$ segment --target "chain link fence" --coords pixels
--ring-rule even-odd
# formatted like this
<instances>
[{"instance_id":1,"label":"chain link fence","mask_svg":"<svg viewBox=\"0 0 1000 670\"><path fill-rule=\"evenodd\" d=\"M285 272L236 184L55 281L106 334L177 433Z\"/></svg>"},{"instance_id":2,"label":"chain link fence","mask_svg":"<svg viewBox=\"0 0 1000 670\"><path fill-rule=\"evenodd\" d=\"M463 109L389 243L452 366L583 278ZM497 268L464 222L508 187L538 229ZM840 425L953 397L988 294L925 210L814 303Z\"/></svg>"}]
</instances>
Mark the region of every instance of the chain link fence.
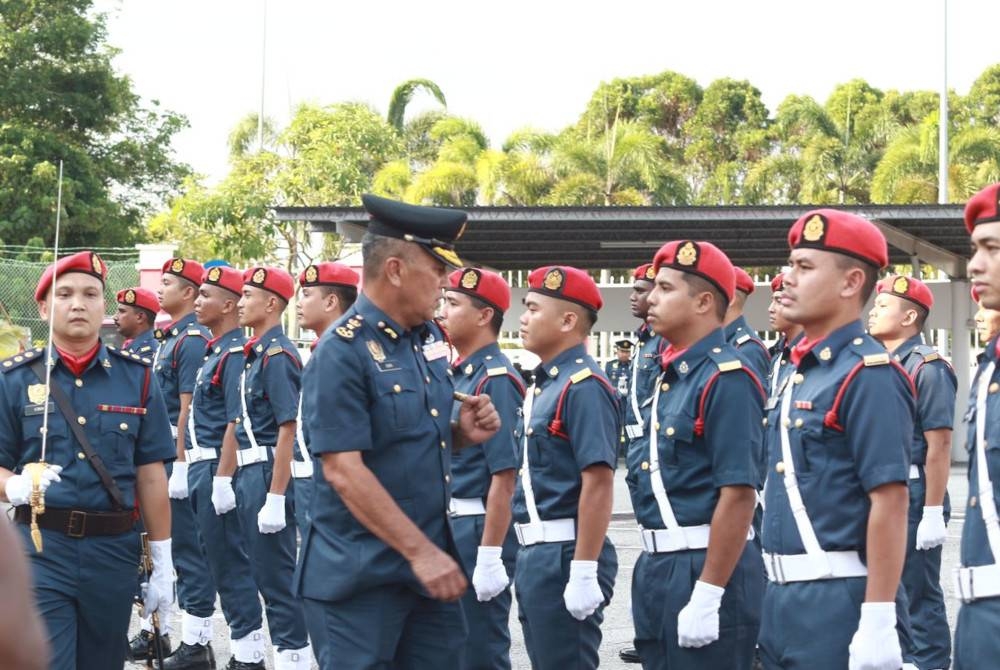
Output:
<instances>
[{"instance_id":1,"label":"chain link fence","mask_svg":"<svg viewBox=\"0 0 1000 670\"><path fill-rule=\"evenodd\" d=\"M0 246L0 319L16 327L19 339L25 347L42 343L48 336L48 324L40 318L34 298L34 292L41 275L52 259L52 251L36 247L24 247ZM139 273L137 268L138 252L135 248L102 248L94 249L102 258L108 267L108 274L105 291L106 311L109 317L114 311L116 295L119 290L138 285ZM60 249L60 257L81 251L82 249Z\"/></svg>"}]
</instances>

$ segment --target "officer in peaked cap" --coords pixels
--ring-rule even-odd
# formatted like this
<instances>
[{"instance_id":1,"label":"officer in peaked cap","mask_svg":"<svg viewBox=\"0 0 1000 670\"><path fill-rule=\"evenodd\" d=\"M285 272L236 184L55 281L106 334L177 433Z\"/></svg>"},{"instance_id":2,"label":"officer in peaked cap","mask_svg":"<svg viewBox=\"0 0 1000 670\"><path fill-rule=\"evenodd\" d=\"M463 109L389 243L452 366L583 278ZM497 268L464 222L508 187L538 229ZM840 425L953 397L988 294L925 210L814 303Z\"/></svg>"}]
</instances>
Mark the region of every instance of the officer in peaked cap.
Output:
<instances>
[{"instance_id":1,"label":"officer in peaked cap","mask_svg":"<svg viewBox=\"0 0 1000 670\"><path fill-rule=\"evenodd\" d=\"M515 435L521 460L513 508L516 535L521 545L514 577L525 643L533 668L597 667L604 609L610 600L618 567L615 549L606 537L620 433L617 393L593 359L586 352L585 343L604 302L593 279L583 270L565 266L548 266L531 271L520 322L523 346L541 359L525 401Z\"/></svg>"},{"instance_id":2,"label":"officer in peaked cap","mask_svg":"<svg viewBox=\"0 0 1000 670\"><path fill-rule=\"evenodd\" d=\"M448 279L448 265L460 265L452 245L464 228L466 216L462 211L415 206L367 195L362 200L372 218L362 242L364 289L353 306L323 335L303 376L303 415L310 451L323 465L316 473L312 518L304 533L296 576L296 592L304 598L307 624L321 668L386 666L404 662L409 668L459 668L467 629L458 599L467 587L449 520L451 446L485 443L500 427L500 420L487 395L463 397L456 425L451 422L455 386L447 373L450 348L433 319Z\"/></svg>"},{"instance_id":3,"label":"officer in peaked cap","mask_svg":"<svg viewBox=\"0 0 1000 670\"><path fill-rule=\"evenodd\" d=\"M648 323L655 332L670 342L659 360L662 371L654 387L644 449L631 448L628 459L632 493L643 551L633 571L632 604L636 646L645 668L751 668L763 589L763 570L759 549L748 541L757 490L761 485L760 461L764 391L733 345L726 343L722 324L735 289L733 268L727 257L711 243L683 240L666 243L655 256L656 283L648 299Z\"/></svg>"},{"instance_id":4,"label":"officer in peaked cap","mask_svg":"<svg viewBox=\"0 0 1000 670\"><path fill-rule=\"evenodd\" d=\"M465 648L464 670L510 669L510 636L508 622L512 599L509 584L514 571L517 544L511 523L511 502L514 490L517 459L514 429L525 391L522 378L501 351L497 342L504 315L510 304L510 288L502 276L486 270L468 267L451 272L440 321L459 356L450 369L457 391L469 394L488 393L501 418L501 430L484 443L464 448L452 457L452 497L449 507L456 542L466 572L472 576L473 587L461 599L470 634Z\"/></svg>"},{"instance_id":5,"label":"officer in peaked cap","mask_svg":"<svg viewBox=\"0 0 1000 670\"><path fill-rule=\"evenodd\" d=\"M996 634L1000 621L1000 524L997 511L997 501L1000 496L1000 452L996 448L1000 443L1000 376L998 338L994 334L979 357L978 368L971 387L966 417L969 455L969 494L961 541L960 568L956 575L956 594L962 600L955 633L953 669L964 670L991 666L1000 653L1000 638ZM981 190L968 201L964 214L965 225L971 237L973 253L968 265L968 272L981 308L1000 311L1000 260L995 252L1000 240L1000 184L993 184Z\"/></svg>"},{"instance_id":6,"label":"officer in peaked cap","mask_svg":"<svg viewBox=\"0 0 1000 670\"><path fill-rule=\"evenodd\" d=\"M0 499L11 504L31 567L35 596L52 648L52 668L59 670L101 670L123 666L127 651L126 636L133 601L140 548L133 510L138 506L149 535L154 568L144 596L148 611L166 614L173 600L174 568L171 556L170 519L164 463L175 458L160 386L151 378L151 359L101 345L98 335L104 312L105 264L96 253L85 251L60 259L44 272L35 293L41 319L52 323L51 391L45 389L45 350L39 347L5 360L0 366ZM29 525L34 521L30 501L34 483L45 492L45 512L37 516L41 543L35 547Z\"/></svg>"},{"instance_id":7,"label":"officer in peaked cap","mask_svg":"<svg viewBox=\"0 0 1000 670\"><path fill-rule=\"evenodd\" d=\"M114 322L119 333L124 338L121 349L150 358L155 356L159 344L154 334L155 318L159 310L159 304L156 294L150 290L138 287L119 290L116 297L118 305L114 318Z\"/></svg>"},{"instance_id":8,"label":"officer in peaked cap","mask_svg":"<svg viewBox=\"0 0 1000 670\"><path fill-rule=\"evenodd\" d=\"M860 315L888 258L887 242L877 227L863 218L828 208L805 213L789 230L790 259L781 297L782 315L803 326L805 335L789 354L793 368L768 404L766 434L768 459L763 526L764 563L769 579L765 592L759 646L765 668L804 667L824 669L900 667L908 656L908 618L899 581L905 553L909 466L914 418L914 402L909 379L879 343L865 334Z\"/></svg>"},{"instance_id":9,"label":"officer in peaked cap","mask_svg":"<svg viewBox=\"0 0 1000 670\"><path fill-rule=\"evenodd\" d=\"M951 512L946 488L949 474L957 379L951 365L930 345L924 342L921 333L934 301L930 288L917 278L894 274L877 283L875 301L868 318L868 332L882 343L897 362L906 370L916 391L916 422L914 427L908 486L910 497L906 556L902 582L907 594L916 662L919 668L946 668L950 663L951 638L940 581L942 546L946 538L946 523Z\"/></svg>"}]
</instances>

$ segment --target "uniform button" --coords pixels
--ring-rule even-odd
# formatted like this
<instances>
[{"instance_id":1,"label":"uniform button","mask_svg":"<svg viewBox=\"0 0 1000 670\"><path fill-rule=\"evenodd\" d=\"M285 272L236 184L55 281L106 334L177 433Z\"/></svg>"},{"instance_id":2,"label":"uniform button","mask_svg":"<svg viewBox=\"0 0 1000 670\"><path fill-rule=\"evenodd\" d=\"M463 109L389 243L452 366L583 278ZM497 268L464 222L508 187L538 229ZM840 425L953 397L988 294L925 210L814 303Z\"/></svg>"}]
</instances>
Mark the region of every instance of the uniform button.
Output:
<instances>
[{"instance_id":1,"label":"uniform button","mask_svg":"<svg viewBox=\"0 0 1000 670\"><path fill-rule=\"evenodd\" d=\"M425 383L429 384L430 382L431 381L429 376L425 376Z\"/></svg>"},{"instance_id":2,"label":"uniform button","mask_svg":"<svg viewBox=\"0 0 1000 670\"><path fill-rule=\"evenodd\" d=\"M775 466L775 471L780 474L785 472L785 465L782 461L778 461Z\"/></svg>"},{"instance_id":3,"label":"uniform button","mask_svg":"<svg viewBox=\"0 0 1000 670\"><path fill-rule=\"evenodd\" d=\"M446 443L443 439L441 442L440 440L440 447L443 449L447 448L446 447Z\"/></svg>"},{"instance_id":4,"label":"uniform button","mask_svg":"<svg viewBox=\"0 0 1000 670\"><path fill-rule=\"evenodd\" d=\"M82 416L78 416L77 418L77 422L81 425L85 425L87 423L86 418Z\"/></svg>"},{"instance_id":5,"label":"uniform button","mask_svg":"<svg viewBox=\"0 0 1000 670\"><path fill-rule=\"evenodd\" d=\"M786 418L785 417L782 421L782 425L787 428L791 425L791 423L790 419Z\"/></svg>"},{"instance_id":6,"label":"uniform button","mask_svg":"<svg viewBox=\"0 0 1000 670\"><path fill-rule=\"evenodd\" d=\"M530 427L525 431L527 435L532 435L533 433L533 428Z\"/></svg>"},{"instance_id":7,"label":"uniform button","mask_svg":"<svg viewBox=\"0 0 1000 670\"><path fill-rule=\"evenodd\" d=\"M977 500L976 496L972 496L969 500L969 506L974 508L977 504Z\"/></svg>"},{"instance_id":8,"label":"uniform button","mask_svg":"<svg viewBox=\"0 0 1000 670\"><path fill-rule=\"evenodd\" d=\"M714 353L721 353L722 349L718 347L716 347L712 349L713 354Z\"/></svg>"},{"instance_id":9,"label":"uniform button","mask_svg":"<svg viewBox=\"0 0 1000 670\"><path fill-rule=\"evenodd\" d=\"M649 469L649 463L645 461L643 461L640 466L643 471L644 469L644 471Z\"/></svg>"},{"instance_id":10,"label":"uniform button","mask_svg":"<svg viewBox=\"0 0 1000 670\"><path fill-rule=\"evenodd\" d=\"M524 472L524 469L522 468L521 467L518 471L518 475L521 476L523 476Z\"/></svg>"},{"instance_id":11,"label":"uniform button","mask_svg":"<svg viewBox=\"0 0 1000 670\"><path fill-rule=\"evenodd\" d=\"M128 429L128 424L124 422L121 422L119 426L120 430L124 431Z\"/></svg>"},{"instance_id":12,"label":"uniform button","mask_svg":"<svg viewBox=\"0 0 1000 670\"><path fill-rule=\"evenodd\" d=\"M988 390L989 393L996 393L999 389L1000 391L1000 385L996 382L994 382L989 385Z\"/></svg>"},{"instance_id":13,"label":"uniform button","mask_svg":"<svg viewBox=\"0 0 1000 670\"><path fill-rule=\"evenodd\" d=\"M82 379L77 378L74 383L76 387L82 387L84 383Z\"/></svg>"},{"instance_id":14,"label":"uniform button","mask_svg":"<svg viewBox=\"0 0 1000 670\"><path fill-rule=\"evenodd\" d=\"M537 396L540 395L542 391L540 388L536 387L533 394Z\"/></svg>"},{"instance_id":15,"label":"uniform button","mask_svg":"<svg viewBox=\"0 0 1000 670\"><path fill-rule=\"evenodd\" d=\"M433 417L437 417L439 414L437 409L435 408L431 408L430 413Z\"/></svg>"},{"instance_id":16,"label":"uniform button","mask_svg":"<svg viewBox=\"0 0 1000 670\"><path fill-rule=\"evenodd\" d=\"M805 376L800 373L796 373L793 377L793 383L796 384L800 384L804 381L804 377Z\"/></svg>"},{"instance_id":17,"label":"uniform button","mask_svg":"<svg viewBox=\"0 0 1000 670\"><path fill-rule=\"evenodd\" d=\"M666 435L670 436L674 435L675 431L676 430L672 427L668 427L666 430Z\"/></svg>"},{"instance_id":18,"label":"uniform button","mask_svg":"<svg viewBox=\"0 0 1000 670\"><path fill-rule=\"evenodd\" d=\"M44 435L47 431L46 427L42 426L39 427L39 432Z\"/></svg>"},{"instance_id":19,"label":"uniform button","mask_svg":"<svg viewBox=\"0 0 1000 670\"><path fill-rule=\"evenodd\" d=\"M794 424L796 428L800 428L803 424L803 419L801 418L797 418L794 423Z\"/></svg>"},{"instance_id":20,"label":"uniform button","mask_svg":"<svg viewBox=\"0 0 1000 670\"><path fill-rule=\"evenodd\" d=\"M766 417L765 416L762 420L762 424L763 426L767 426L768 424L768 418Z\"/></svg>"},{"instance_id":21,"label":"uniform button","mask_svg":"<svg viewBox=\"0 0 1000 670\"><path fill-rule=\"evenodd\" d=\"M859 345L863 343L863 339L859 337L857 338L856 338L852 341L854 345Z\"/></svg>"},{"instance_id":22,"label":"uniform button","mask_svg":"<svg viewBox=\"0 0 1000 670\"><path fill-rule=\"evenodd\" d=\"M445 475L444 479L446 483L450 483L450 479L451 481L450 475Z\"/></svg>"},{"instance_id":23,"label":"uniform button","mask_svg":"<svg viewBox=\"0 0 1000 670\"><path fill-rule=\"evenodd\" d=\"M418 351L418 347L415 345L414 344L413 349L415 352Z\"/></svg>"},{"instance_id":24,"label":"uniform button","mask_svg":"<svg viewBox=\"0 0 1000 670\"><path fill-rule=\"evenodd\" d=\"M393 389L395 393L400 393L402 389L400 385L397 384L393 386Z\"/></svg>"},{"instance_id":25,"label":"uniform button","mask_svg":"<svg viewBox=\"0 0 1000 670\"><path fill-rule=\"evenodd\" d=\"M660 427L660 425L658 422L654 422L653 424L653 428L655 431L659 431Z\"/></svg>"},{"instance_id":26,"label":"uniform button","mask_svg":"<svg viewBox=\"0 0 1000 670\"><path fill-rule=\"evenodd\" d=\"M661 384L661 391L664 392L668 391L670 387L669 383L665 382Z\"/></svg>"},{"instance_id":27,"label":"uniform button","mask_svg":"<svg viewBox=\"0 0 1000 670\"><path fill-rule=\"evenodd\" d=\"M77 457L78 459L83 460L87 457L86 456L84 452L78 452Z\"/></svg>"}]
</instances>

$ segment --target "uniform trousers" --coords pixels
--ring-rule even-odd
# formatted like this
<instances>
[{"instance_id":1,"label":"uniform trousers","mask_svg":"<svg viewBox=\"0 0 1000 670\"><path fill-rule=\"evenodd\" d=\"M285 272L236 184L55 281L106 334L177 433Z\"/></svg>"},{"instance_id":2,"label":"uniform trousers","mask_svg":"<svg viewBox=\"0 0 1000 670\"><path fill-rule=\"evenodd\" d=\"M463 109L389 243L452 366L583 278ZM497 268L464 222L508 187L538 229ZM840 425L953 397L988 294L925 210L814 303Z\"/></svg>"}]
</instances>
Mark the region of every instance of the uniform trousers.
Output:
<instances>
[{"instance_id":1,"label":"uniform trousers","mask_svg":"<svg viewBox=\"0 0 1000 670\"><path fill-rule=\"evenodd\" d=\"M133 531L115 536L72 538L62 533L42 529L43 553L35 553L28 525L17 524L31 567L34 596L45 624L52 653L50 670L104 670L123 667L128 649L127 633L135 594L135 578L139 564L140 542L138 534Z\"/></svg>"},{"instance_id":2,"label":"uniform trousers","mask_svg":"<svg viewBox=\"0 0 1000 670\"><path fill-rule=\"evenodd\" d=\"M958 614L954 648L953 670L979 670L985 668L995 667L1000 656L1000 597L994 597L961 604Z\"/></svg>"},{"instance_id":3,"label":"uniform trousers","mask_svg":"<svg viewBox=\"0 0 1000 670\"><path fill-rule=\"evenodd\" d=\"M170 498L171 516L172 555L177 576L177 604L181 610L193 616L204 618L211 617L215 609L216 588L211 572L205 569L206 563L205 553L199 537L190 498L178 499ZM172 463L167 463L167 476L171 475Z\"/></svg>"},{"instance_id":4,"label":"uniform trousers","mask_svg":"<svg viewBox=\"0 0 1000 670\"><path fill-rule=\"evenodd\" d=\"M603 620L603 611L611 599L618 566L616 551L606 537L598 561L598 582L605 600L593 614L582 621L575 619L566 609L563 594L569 579L570 566L575 550L575 542L544 543L521 548L516 561L515 582L519 616L527 649L532 666L536 670L570 670L596 668L599 662L598 651L602 637L600 627Z\"/></svg>"},{"instance_id":5,"label":"uniform trousers","mask_svg":"<svg viewBox=\"0 0 1000 670\"><path fill-rule=\"evenodd\" d=\"M238 515L235 509L218 516L211 501L213 478L217 470L217 460L192 463L188 468L189 497L197 524L201 541L206 553L207 565L216 583L223 613L229 626L232 640L240 639L262 627L262 609L247 554ZM240 472L234 479L238 480Z\"/></svg>"},{"instance_id":6,"label":"uniform trousers","mask_svg":"<svg viewBox=\"0 0 1000 670\"><path fill-rule=\"evenodd\" d=\"M316 484L313 477L294 479L294 513L296 526L298 527L300 535L304 535L306 527L311 521L310 507L312 503L313 495ZM328 485L325 481L322 485Z\"/></svg>"},{"instance_id":7,"label":"uniform trousers","mask_svg":"<svg viewBox=\"0 0 1000 670\"><path fill-rule=\"evenodd\" d=\"M310 634L321 670L417 670L461 670L461 653L468 633L460 602L445 603L428 598L404 584L390 584L372 588L341 600L333 601L303 599Z\"/></svg>"},{"instance_id":8,"label":"uniform trousers","mask_svg":"<svg viewBox=\"0 0 1000 670\"><path fill-rule=\"evenodd\" d=\"M279 650L295 650L308 646L308 635L301 600L294 595L292 586L295 568L297 538L294 511L294 480L290 480L286 491L284 507L286 527L277 533L261 534L258 528L258 513L264 506L271 482L273 467L268 461L241 467L234 483L237 500L237 507L253 577L264 600L271 642Z\"/></svg>"},{"instance_id":9,"label":"uniform trousers","mask_svg":"<svg viewBox=\"0 0 1000 670\"><path fill-rule=\"evenodd\" d=\"M506 589L488 602L479 602L471 584L461 600L468 628L468 636L465 648L463 669L468 670L507 670L511 669L509 616L512 600L511 589ZM470 578L474 571L485 522L485 515L472 515L452 518L453 535L463 567ZM504 543L502 558L509 579L513 577L518 544L511 528Z\"/></svg>"},{"instance_id":10,"label":"uniform trousers","mask_svg":"<svg viewBox=\"0 0 1000 670\"><path fill-rule=\"evenodd\" d=\"M725 590L719 613L719 640L701 648L682 648L678 645L677 626L678 614L687 604L704 565L706 554L705 549L657 554L642 552L634 568L632 584L632 614L635 627L635 644L644 668L661 670L749 670L752 666L760 621L760 608L763 597L763 565L759 549L751 542L747 542Z\"/></svg>"}]
</instances>

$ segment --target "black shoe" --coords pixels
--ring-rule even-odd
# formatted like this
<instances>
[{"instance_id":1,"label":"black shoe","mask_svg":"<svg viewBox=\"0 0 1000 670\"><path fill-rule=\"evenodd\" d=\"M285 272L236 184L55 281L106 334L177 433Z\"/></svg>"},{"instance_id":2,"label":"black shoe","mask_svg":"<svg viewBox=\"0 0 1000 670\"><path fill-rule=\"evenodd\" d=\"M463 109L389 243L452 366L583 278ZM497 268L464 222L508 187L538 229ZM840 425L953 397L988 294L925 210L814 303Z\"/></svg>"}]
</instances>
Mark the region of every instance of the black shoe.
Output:
<instances>
[{"instance_id":1,"label":"black shoe","mask_svg":"<svg viewBox=\"0 0 1000 670\"><path fill-rule=\"evenodd\" d=\"M232 656L229 661L228 665L226 666L226 670L266 670L266 668L263 660L256 662L241 662L236 660L234 655Z\"/></svg>"},{"instance_id":2,"label":"black shoe","mask_svg":"<svg viewBox=\"0 0 1000 670\"><path fill-rule=\"evenodd\" d=\"M150 631L141 630L129 643L129 660L136 662L144 662L148 660L155 660L156 654L154 639L154 634ZM170 648L171 648L169 635L164 634L160 636L162 653L165 657L170 655Z\"/></svg>"},{"instance_id":3,"label":"black shoe","mask_svg":"<svg viewBox=\"0 0 1000 670\"><path fill-rule=\"evenodd\" d=\"M635 648L624 648L619 651L619 657L623 662L635 664L641 663L641 660Z\"/></svg>"},{"instance_id":4,"label":"black shoe","mask_svg":"<svg viewBox=\"0 0 1000 670\"><path fill-rule=\"evenodd\" d=\"M160 670L215 670L216 663L213 651L210 643L203 645L190 645L182 642L176 651L165 660Z\"/></svg>"}]
</instances>

